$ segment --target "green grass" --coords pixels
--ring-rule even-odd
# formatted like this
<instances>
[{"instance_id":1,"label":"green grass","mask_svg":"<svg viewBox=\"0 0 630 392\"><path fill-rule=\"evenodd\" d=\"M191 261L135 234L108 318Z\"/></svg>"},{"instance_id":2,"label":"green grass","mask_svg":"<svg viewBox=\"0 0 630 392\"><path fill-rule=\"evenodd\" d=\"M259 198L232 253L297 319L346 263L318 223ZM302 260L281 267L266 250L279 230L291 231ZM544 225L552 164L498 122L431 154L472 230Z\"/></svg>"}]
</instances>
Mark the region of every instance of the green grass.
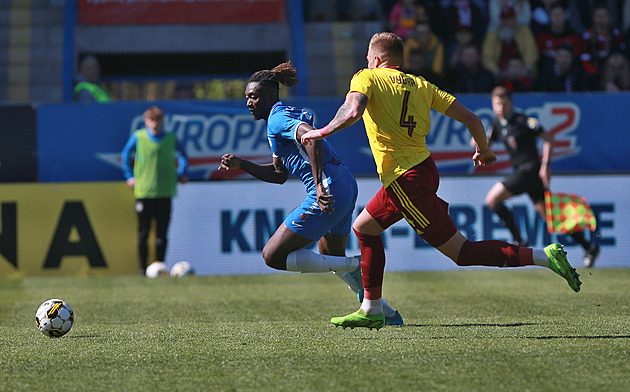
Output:
<instances>
[{"instance_id":1,"label":"green grass","mask_svg":"<svg viewBox=\"0 0 630 392\"><path fill-rule=\"evenodd\" d=\"M386 273L384 291L385 299L405 317L406 326L373 330L333 328L328 319L357 310L359 304L339 279L329 274L197 277L148 279L137 277L89 278L32 278L0 280L0 391L66 390L89 391L327 391L434 391L615 391L630 390L630 269L582 269L583 291L575 294L559 276L541 269L498 270L466 269L447 272ZM34 314L41 301L57 297L66 300L75 310L75 325L66 336L56 339L43 336L35 327Z\"/></svg>"}]
</instances>

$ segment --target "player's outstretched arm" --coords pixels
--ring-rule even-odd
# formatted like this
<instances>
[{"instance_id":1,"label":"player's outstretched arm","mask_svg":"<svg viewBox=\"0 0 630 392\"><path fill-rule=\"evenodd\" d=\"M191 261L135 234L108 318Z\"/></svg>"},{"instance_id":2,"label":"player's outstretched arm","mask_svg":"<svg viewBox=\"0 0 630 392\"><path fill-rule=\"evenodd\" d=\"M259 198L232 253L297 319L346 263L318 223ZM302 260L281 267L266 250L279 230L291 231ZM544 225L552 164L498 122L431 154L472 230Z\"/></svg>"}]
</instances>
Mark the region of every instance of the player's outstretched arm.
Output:
<instances>
[{"instance_id":1,"label":"player's outstretched arm","mask_svg":"<svg viewBox=\"0 0 630 392\"><path fill-rule=\"evenodd\" d=\"M467 108L456 99L445 112L446 115L464 124L474 139L474 145L476 149L472 159L473 159L474 165L489 166L496 162L496 157L490 149L483 125L479 117Z\"/></svg>"},{"instance_id":2,"label":"player's outstretched arm","mask_svg":"<svg viewBox=\"0 0 630 392\"><path fill-rule=\"evenodd\" d=\"M350 92L346 97L345 102L341 105L333 119L329 124L322 128L312 130L302 135L301 142L302 144L306 145L310 143L314 140L320 140L326 137L350 126L357 122L362 116L369 100L367 96L358 92Z\"/></svg>"},{"instance_id":3,"label":"player's outstretched arm","mask_svg":"<svg viewBox=\"0 0 630 392\"><path fill-rule=\"evenodd\" d=\"M242 170L260 180L271 183L282 184L288 179L289 173L287 168L283 165L281 160L274 157L273 162L271 163L260 165L238 157L232 154L224 154L221 159L221 162L218 170Z\"/></svg>"}]
</instances>

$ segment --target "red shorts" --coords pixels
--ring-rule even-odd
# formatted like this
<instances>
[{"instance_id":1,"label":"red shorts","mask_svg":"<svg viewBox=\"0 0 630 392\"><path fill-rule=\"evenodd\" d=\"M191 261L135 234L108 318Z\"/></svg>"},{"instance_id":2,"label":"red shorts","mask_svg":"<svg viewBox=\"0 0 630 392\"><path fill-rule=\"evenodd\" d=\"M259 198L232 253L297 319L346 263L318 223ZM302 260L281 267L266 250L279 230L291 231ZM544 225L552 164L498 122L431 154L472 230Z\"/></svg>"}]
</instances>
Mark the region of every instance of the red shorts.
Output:
<instances>
[{"instance_id":1,"label":"red shorts","mask_svg":"<svg viewBox=\"0 0 630 392\"><path fill-rule=\"evenodd\" d=\"M434 160L430 157L421 163L410 169L386 188L382 187L379 190L366 206L366 210L379 224L382 228L386 229L403 218L407 221L414 230L428 243L433 247L437 247L445 243L456 233L457 229L448 212L448 203L438 197L436 193L439 186L439 176Z\"/></svg>"}]
</instances>

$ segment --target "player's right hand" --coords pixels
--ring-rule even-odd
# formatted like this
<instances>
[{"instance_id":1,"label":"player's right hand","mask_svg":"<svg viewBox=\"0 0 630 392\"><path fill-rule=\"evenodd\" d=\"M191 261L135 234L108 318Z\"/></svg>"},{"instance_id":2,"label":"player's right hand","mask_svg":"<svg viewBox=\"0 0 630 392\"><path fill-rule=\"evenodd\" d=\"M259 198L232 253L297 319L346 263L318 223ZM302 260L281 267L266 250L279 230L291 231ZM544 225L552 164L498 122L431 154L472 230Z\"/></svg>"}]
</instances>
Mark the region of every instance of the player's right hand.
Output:
<instances>
[{"instance_id":1,"label":"player's right hand","mask_svg":"<svg viewBox=\"0 0 630 392\"><path fill-rule=\"evenodd\" d=\"M135 185L135 179L136 178L132 177L126 180L126 184L129 188L133 190Z\"/></svg>"},{"instance_id":2,"label":"player's right hand","mask_svg":"<svg viewBox=\"0 0 630 392\"><path fill-rule=\"evenodd\" d=\"M235 170L240 168L240 158L239 158L232 154L224 154L221 158L221 162L219 168L218 166L218 170L224 170L228 171L231 169L235 169Z\"/></svg>"},{"instance_id":3,"label":"player's right hand","mask_svg":"<svg viewBox=\"0 0 630 392\"><path fill-rule=\"evenodd\" d=\"M332 198L332 195L328 194L322 184L317 184L316 187L317 201L321 211L325 213L330 215L334 210L333 206L335 202Z\"/></svg>"},{"instance_id":4,"label":"player's right hand","mask_svg":"<svg viewBox=\"0 0 630 392\"><path fill-rule=\"evenodd\" d=\"M301 139L301 143L306 146L306 145L310 145L313 141L320 140L324 138L321 133L321 129L313 129L309 131L302 135Z\"/></svg>"}]
</instances>

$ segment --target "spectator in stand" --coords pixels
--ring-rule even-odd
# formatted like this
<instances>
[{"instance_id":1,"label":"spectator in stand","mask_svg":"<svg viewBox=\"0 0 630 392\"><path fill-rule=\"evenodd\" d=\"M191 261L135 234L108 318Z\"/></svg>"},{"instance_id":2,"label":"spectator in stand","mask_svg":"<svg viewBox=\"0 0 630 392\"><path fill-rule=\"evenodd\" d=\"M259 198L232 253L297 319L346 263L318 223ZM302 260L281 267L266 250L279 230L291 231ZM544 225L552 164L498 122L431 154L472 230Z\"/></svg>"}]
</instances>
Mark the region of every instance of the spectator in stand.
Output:
<instances>
[{"instance_id":1,"label":"spectator in stand","mask_svg":"<svg viewBox=\"0 0 630 392\"><path fill-rule=\"evenodd\" d=\"M403 69L410 69L409 55L412 50L420 50L424 56L425 68L428 69L435 78L442 79L444 72L444 46L438 37L432 31L430 25L426 22L419 22L416 27L414 33L405 41L403 51ZM429 80L434 84L441 80Z\"/></svg>"},{"instance_id":2,"label":"spectator in stand","mask_svg":"<svg viewBox=\"0 0 630 392\"><path fill-rule=\"evenodd\" d=\"M511 92L525 92L534 91L534 81L527 69L527 68L523 61L520 57L513 57L507 60L505 68L501 70L500 85L504 86Z\"/></svg>"},{"instance_id":3,"label":"spectator in stand","mask_svg":"<svg viewBox=\"0 0 630 392\"><path fill-rule=\"evenodd\" d=\"M542 69L536 82L537 91L558 92L564 92L568 93L576 91L583 91L594 90L596 87L596 79L585 74L581 64L575 55L571 43L565 42L558 46L554 52L554 59L551 66Z\"/></svg>"},{"instance_id":4,"label":"spectator in stand","mask_svg":"<svg viewBox=\"0 0 630 392\"><path fill-rule=\"evenodd\" d=\"M457 67L461 60L461 55L464 48L470 45L476 45L472 31L468 27L460 26L455 31L455 40L448 45L447 46L447 61L446 66L448 71L454 71Z\"/></svg>"},{"instance_id":5,"label":"spectator in stand","mask_svg":"<svg viewBox=\"0 0 630 392\"><path fill-rule=\"evenodd\" d=\"M596 8L603 7L607 9L610 17L611 17L610 23L615 26L619 26L617 18L618 11L617 0L568 0L567 8L570 16L569 21L570 27L579 34L583 34L591 27L593 22L592 18Z\"/></svg>"},{"instance_id":6,"label":"spectator in stand","mask_svg":"<svg viewBox=\"0 0 630 392\"><path fill-rule=\"evenodd\" d=\"M535 72L539 55L534 35L528 25L517 25L516 18L516 14L513 8L508 7L501 10L501 21L498 29L487 33L482 44L481 54L484 67L495 74L495 77L499 78L501 69L505 68L508 59L514 57L518 57L522 58L528 71L532 76Z\"/></svg>"},{"instance_id":7,"label":"spectator in stand","mask_svg":"<svg viewBox=\"0 0 630 392\"><path fill-rule=\"evenodd\" d=\"M613 52L605 62L602 69L601 84L602 89L607 92L617 92L630 90L630 63L627 57L622 52Z\"/></svg>"},{"instance_id":8,"label":"spectator in stand","mask_svg":"<svg viewBox=\"0 0 630 392\"><path fill-rule=\"evenodd\" d=\"M454 75L455 84L452 91L459 93L485 93L490 92L495 85L494 80L494 75L483 67L480 62L479 49L473 45L468 45L461 49L461 60L456 68Z\"/></svg>"},{"instance_id":9,"label":"spectator in stand","mask_svg":"<svg viewBox=\"0 0 630 392\"><path fill-rule=\"evenodd\" d=\"M525 25L529 26L531 21L531 6L529 0L488 0L489 16L488 31L492 31L498 29L501 23L501 13L506 8L512 8L515 12L517 25Z\"/></svg>"},{"instance_id":10,"label":"spectator in stand","mask_svg":"<svg viewBox=\"0 0 630 392\"><path fill-rule=\"evenodd\" d=\"M112 101L111 95L101 81L101 68L100 63L96 56L92 55L87 55L81 59L79 67L79 73L73 91L74 101L78 102L93 103L106 103Z\"/></svg>"},{"instance_id":11,"label":"spectator in stand","mask_svg":"<svg viewBox=\"0 0 630 392\"><path fill-rule=\"evenodd\" d=\"M592 75L601 74L601 68L610 54L617 51L626 52L627 48L625 44L620 30L611 24L611 19L609 10L606 5L599 4L594 7L592 16L593 24L582 36L582 49L580 58L587 73Z\"/></svg>"},{"instance_id":12,"label":"spectator in stand","mask_svg":"<svg viewBox=\"0 0 630 392\"><path fill-rule=\"evenodd\" d=\"M621 12L623 16L622 18L622 22L621 26L624 33L624 40L629 46L630 44L630 0L625 0L623 5L622 6L622 10Z\"/></svg>"},{"instance_id":13,"label":"spectator in stand","mask_svg":"<svg viewBox=\"0 0 630 392\"><path fill-rule=\"evenodd\" d=\"M424 6L419 5L417 1L413 0L400 0L392 8L389 15L389 30L405 40L414 33L418 21L424 21L428 22L430 19Z\"/></svg>"},{"instance_id":14,"label":"spectator in stand","mask_svg":"<svg viewBox=\"0 0 630 392\"><path fill-rule=\"evenodd\" d=\"M408 66L404 68L404 72L410 73L417 76L421 76L428 80L430 79L430 68L426 66L425 56L421 50L417 49L412 49L414 50L410 50L407 56L407 62Z\"/></svg>"},{"instance_id":15,"label":"spectator in stand","mask_svg":"<svg viewBox=\"0 0 630 392\"><path fill-rule=\"evenodd\" d=\"M581 45L581 37L567 25L567 13L565 7L560 3L555 3L548 8L549 14L549 24L541 27L540 31L536 35L536 37L540 58L538 66L539 73L550 73L553 69L556 60L555 51L561 45L569 43L573 49L573 56L579 56Z\"/></svg>"},{"instance_id":16,"label":"spectator in stand","mask_svg":"<svg viewBox=\"0 0 630 392\"><path fill-rule=\"evenodd\" d=\"M550 19L551 7L557 4L563 5L560 1L556 0L533 0L531 3L532 12L530 26L534 34L538 34L542 28L548 27L550 23Z\"/></svg>"},{"instance_id":17,"label":"spectator in stand","mask_svg":"<svg viewBox=\"0 0 630 392\"><path fill-rule=\"evenodd\" d=\"M474 40L477 44L481 43L486 32L486 19L483 12L479 6L470 0L454 0L450 5L445 8L444 13L441 20L446 22L441 24L445 28L436 31L443 39L445 44L449 45L456 41L456 32L462 29L468 29L473 35Z\"/></svg>"}]
</instances>

